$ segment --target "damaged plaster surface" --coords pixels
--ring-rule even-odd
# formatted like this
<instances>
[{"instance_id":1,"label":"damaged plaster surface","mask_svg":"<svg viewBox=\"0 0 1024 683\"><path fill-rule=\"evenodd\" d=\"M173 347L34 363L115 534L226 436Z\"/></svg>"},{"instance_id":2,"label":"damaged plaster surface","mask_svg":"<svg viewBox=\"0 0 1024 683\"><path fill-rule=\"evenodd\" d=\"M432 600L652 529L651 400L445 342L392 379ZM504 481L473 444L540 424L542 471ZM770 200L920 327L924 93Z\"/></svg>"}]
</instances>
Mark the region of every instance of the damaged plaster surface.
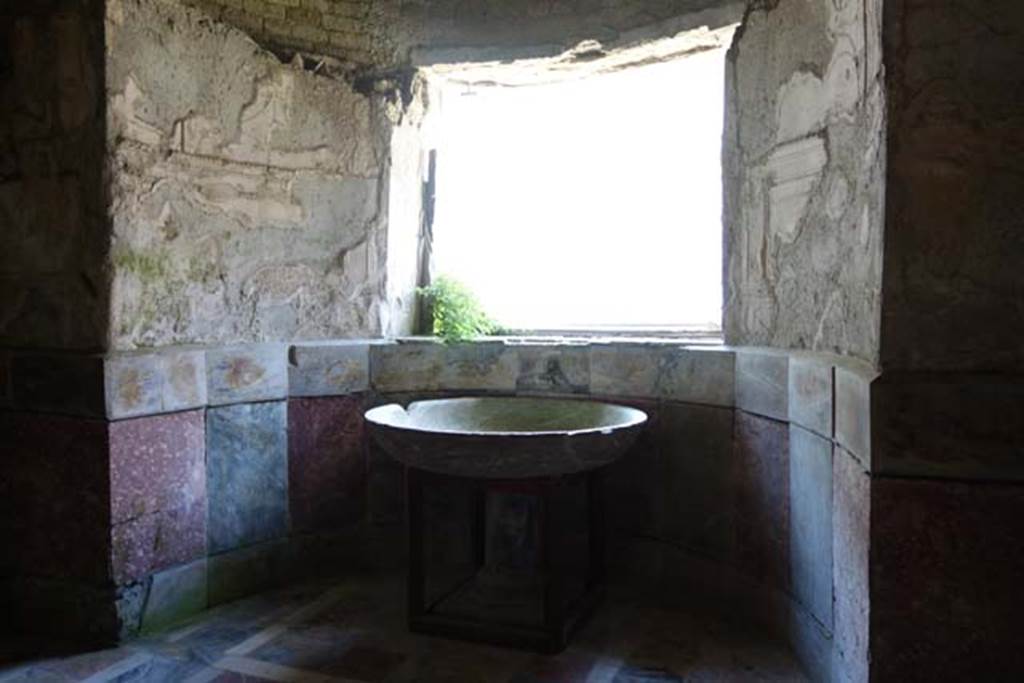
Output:
<instances>
[{"instance_id":1,"label":"damaged plaster surface","mask_svg":"<svg viewBox=\"0 0 1024 683\"><path fill-rule=\"evenodd\" d=\"M111 174L112 249L111 346L116 349L158 345L377 335L381 330L381 305L385 294L384 261L385 235L381 174L387 146L386 123L371 101L344 83L281 62L241 32L168 0L110 0L107 5L108 156Z\"/></svg>"},{"instance_id":2,"label":"damaged plaster surface","mask_svg":"<svg viewBox=\"0 0 1024 683\"><path fill-rule=\"evenodd\" d=\"M885 167L884 85L882 81L880 0L782 0L753 5L731 49L727 66L727 111L723 160L726 239L727 243L725 325L727 343L825 351L855 356L873 363L878 360Z\"/></svg>"},{"instance_id":3,"label":"damaged plaster surface","mask_svg":"<svg viewBox=\"0 0 1024 683\"><path fill-rule=\"evenodd\" d=\"M480 0L454 3L449 0L402 3L389 35L393 58L401 60L411 57L414 63L485 61L510 58L553 57L579 46L620 48L705 27L714 30L736 23L742 16L744 3L740 0L673 0L661 1L585 0L577 2L565 0ZM598 53L583 56L582 62Z\"/></svg>"},{"instance_id":4,"label":"damaged plaster surface","mask_svg":"<svg viewBox=\"0 0 1024 683\"><path fill-rule=\"evenodd\" d=\"M421 71L441 87L443 83L464 85L468 87L518 87L569 82L689 57L707 51L726 50L730 44L743 12L739 11L731 16L735 21L720 28L711 29L705 26L664 37L655 37L638 45L616 48L593 41L586 41L554 57L531 59L462 62L452 61L432 64ZM434 56L455 59L464 54L474 55L475 51L470 49L464 53L457 51L444 51ZM730 16L724 10L719 14L723 22Z\"/></svg>"},{"instance_id":5,"label":"damaged plaster surface","mask_svg":"<svg viewBox=\"0 0 1024 683\"><path fill-rule=\"evenodd\" d=\"M425 79L416 79L413 85L414 95L403 115L391 128L390 165L387 176L388 187L387 264L387 306L383 308L387 317L381 323L387 337L413 333L417 319L417 306L421 303L415 289L421 284L420 277L426 257L422 251L430 241L425 239L424 204L425 182L429 174L428 136L424 134L427 127L425 118L428 99Z\"/></svg>"},{"instance_id":6,"label":"damaged plaster surface","mask_svg":"<svg viewBox=\"0 0 1024 683\"><path fill-rule=\"evenodd\" d=\"M716 28L735 22L735 15L742 12L743 0L302 0L184 0L188 4L201 7L217 18L238 27L273 48L294 49L335 57L349 64L387 69L406 65L424 51L436 53L451 49L463 55L455 61L465 61L465 50L473 50L478 59L555 55L585 40L624 44L648 36L651 27L661 25L656 31L664 36L704 25ZM450 61L450 55L441 57L440 61Z\"/></svg>"},{"instance_id":7,"label":"damaged plaster surface","mask_svg":"<svg viewBox=\"0 0 1024 683\"><path fill-rule=\"evenodd\" d=\"M106 252L108 227L103 204L102 53L102 3L91 0L15 1L0 3L0 345L76 349L94 349L103 346L107 323L107 283L103 268Z\"/></svg>"}]
</instances>

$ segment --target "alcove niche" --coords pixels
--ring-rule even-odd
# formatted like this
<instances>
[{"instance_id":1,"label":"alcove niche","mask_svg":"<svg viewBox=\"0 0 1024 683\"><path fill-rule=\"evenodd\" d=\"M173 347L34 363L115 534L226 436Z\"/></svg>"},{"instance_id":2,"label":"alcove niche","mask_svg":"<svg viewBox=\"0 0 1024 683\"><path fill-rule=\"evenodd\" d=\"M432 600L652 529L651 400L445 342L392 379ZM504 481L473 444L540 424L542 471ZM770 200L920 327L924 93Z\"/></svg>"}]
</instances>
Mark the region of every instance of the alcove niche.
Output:
<instances>
[{"instance_id":1,"label":"alcove niche","mask_svg":"<svg viewBox=\"0 0 1024 683\"><path fill-rule=\"evenodd\" d=\"M417 55L422 62L413 78L404 120L393 129L389 185L388 276L400 302L409 302L413 284L424 285L440 274L467 284L501 328L515 334L587 334L663 335L721 339L722 277L722 145L724 122L725 57L737 25L729 24L607 47L591 39L555 56L500 60L483 51L430 51ZM422 312L400 304L401 328L430 333Z\"/></svg>"},{"instance_id":2,"label":"alcove niche","mask_svg":"<svg viewBox=\"0 0 1024 683\"><path fill-rule=\"evenodd\" d=\"M457 393L591 397L641 406L651 417L649 433L609 476L610 550L616 580L691 609L727 610L788 638L819 679L841 670L860 680L866 663L866 389L874 356L871 287L854 287L842 277L870 282L879 228L877 195L849 183L877 181L854 164L875 168L876 118L866 74L845 68L859 13L829 2L796 17L765 10L747 16L741 3L623 31L603 42L545 32L558 44L530 46L531 33L497 47L412 49L411 67L356 77L337 62L265 46L235 25L169 0L109 1L91 20L105 57L93 75L106 86L103 115L88 128L100 151L82 175L110 178L102 211L108 282L96 342L56 341L48 319L19 325L38 337L10 337L11 408L2 415L15 448L10 519L40 521L11 529L10 610L43 631L85 632L102 639L128 638L199 610L330 569L402 567L403 471L367 444L361 416L373 404ZM718 84L722 159L701 181L722 199L717 251L697 254L707 285L666 282L656 288L691 286L726 315L594 319L519 321L520 335L456 345L406 337L418 328L415 291L445 254L432 202L447 190L431 184L431 161L444 178L444 89L512 93L604 81L716 55L731 46ZM679 245L647 245L638 226L624 224L604 251L634 245L662 259ZM610 137L639 139L646 120L608 123L597 149ZM48 509L32 493L42 480L67 503ZM39 604L64 610L70 594L79 602L59 620L40 618ZM578 234L564 260L594 258ZM775 22L797 28L781 42ZM650 309L661 314L672 306L671 295ZM27 49L18 69L38 67ZM41 447L55 454L52 463L34 456ZM845 229L829 232L826 214ZM151 468L151 452L169 455ZM527 261L518 280L534 276Z\"/></svg>"}]
</instances>

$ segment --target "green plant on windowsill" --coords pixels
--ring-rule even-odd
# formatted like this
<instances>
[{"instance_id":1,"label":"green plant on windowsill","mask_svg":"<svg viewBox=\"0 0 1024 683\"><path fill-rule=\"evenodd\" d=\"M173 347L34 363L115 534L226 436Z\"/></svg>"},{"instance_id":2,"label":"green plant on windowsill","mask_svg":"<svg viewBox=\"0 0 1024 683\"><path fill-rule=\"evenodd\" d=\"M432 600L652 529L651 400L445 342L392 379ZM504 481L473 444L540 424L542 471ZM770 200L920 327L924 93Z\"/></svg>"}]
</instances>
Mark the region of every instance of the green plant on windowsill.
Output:
<instances>
[{"instance_id":1,"label":"green plant on windowsill","mask_svg":"<svg viewBox=\"0 0 1024 683\"><path fill-rule=\"evenodd\" d=\"M441 339L446 344L465 341L481 336L493 334L499 331L499 326L483 310L475 296L465 285L448 276L439 276L430 286L418 288L418 293L424 297L432 318L432 333Z\"/></svg>"}]
</instances>

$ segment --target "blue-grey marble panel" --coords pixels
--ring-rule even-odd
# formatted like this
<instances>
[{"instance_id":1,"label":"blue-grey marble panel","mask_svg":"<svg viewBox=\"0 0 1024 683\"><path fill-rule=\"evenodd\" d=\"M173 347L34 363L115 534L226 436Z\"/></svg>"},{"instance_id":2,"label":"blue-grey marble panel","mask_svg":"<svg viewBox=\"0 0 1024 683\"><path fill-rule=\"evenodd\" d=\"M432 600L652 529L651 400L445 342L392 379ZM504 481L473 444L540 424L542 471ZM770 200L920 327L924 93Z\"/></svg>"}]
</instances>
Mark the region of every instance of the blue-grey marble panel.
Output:
<instances>
[{"instance_id":1,"label":"blue-grey marble panel","mask_svg":"<svg viewBox=\"0 0 1024 683\"><path fill-rule=\"evenodd\" d=\"M791 424L790 429L790 560L791 584L794 596L827 629L832 629L832 445L831 441Z\"/></svg>"},{"instance_id":2,"label":"blue-grey marble panel","mask_svg":"<svg viewBox=\"0 0 1024 683\"><path fill-rule=\"evenodd\" d=\"M789 355L775 350L745 349L737 351L735 377L736 407L747 412L781 421L788 421L789 371Z\"/></svg>"},{"instance_id":3,"label":"blue-grey marble panel","mask_svg":"<svg viewBox=\"0 0 1024 683\"><path fill-rule=\"evenodd\" d=\"M816 356L792 355L789 361L788 402L790 421L827 438L831 438L833 434L833 367L830 361Z\"/></svg>"},{"instance_id":4,"label":"blue-grey marble panel","mask_svg":"<svg viewBox=\"0 0 1024 683\"><path fill-rule=\"evenodd\" d=\"M870 369L855 367L842 367L836 366L834 378L835 422L834 426L836 442L853 454L870 470L872 464L871 385L877 375Z\"/></svg>"},{"instance_id":5,"label":"blue-grey marble panel","mask_svg":"<svg viewBox=\"0 0 1024 683\"><path fill-rule=\"evenodd\" d=\"M283 536L288 530L287 435L286 402L269 402L210 408L207 414L207 474L209 551L216 553Z\"/></svg>"}]
</instances>

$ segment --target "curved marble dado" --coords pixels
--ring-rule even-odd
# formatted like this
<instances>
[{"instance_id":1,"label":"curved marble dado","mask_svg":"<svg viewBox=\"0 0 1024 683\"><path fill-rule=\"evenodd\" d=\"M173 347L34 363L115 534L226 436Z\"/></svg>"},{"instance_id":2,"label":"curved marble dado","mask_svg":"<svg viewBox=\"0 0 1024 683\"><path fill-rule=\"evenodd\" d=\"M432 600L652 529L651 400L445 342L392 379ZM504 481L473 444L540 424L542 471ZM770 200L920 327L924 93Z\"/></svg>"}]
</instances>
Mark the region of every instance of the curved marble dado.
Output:
<instances>
[{"instance_id":1,"label":"curved marble dado","mask_svg":"<svg viewBox=\"0 0 1024 683\"><path fill-rule=\"evenodd\" d=\"M853 361L816 354L681 343L677 341L500 339L448 346L423 338L255 344L218 348L174 348L94 356L8 353L10 389L5 402L16 409L104 418L114 423L136 424L144 440L162 413L205 412L206 465L193 473L206 480L208 553L181 567L155 561L150 579L136 572L148 596L163 582L204 582L210 605L264 586L233 566L266 566L269 577L297 546L317 548L323 529L385 526L401 521L401 471L394 463L373 454L363 463L361 413L367 403L462 394L590 397L639 406L653 416L648 431L630 455L613 465L608 495L614 557L621 578L635 585L656 586L662 597L688 603L703 599L767 622L784 632L818 679L864 669L867 654L867 547L869 496L871 371ZM271 509L265 500L238 499L229 483L239 466L257 490L279 492ZM137 544L115 533L114 556L134 557ZM264 468L248 469L242 449L259 447ZM367 540L352 534L342 545L364 547ZM267 437L250 442L256 428Z\"/></svg>"},{"instance_id":2,"label":"curved marble dado","mask_svg":"<svg viewBox=\"0 0 1024 683\"><path fill-rule=\"evenodd\" d=\"M447 346L425 337L397 340L346 340L300 343L263 343L211 348L174 347L99 355L54 354L12 351L0 355L10 381L0 394L0 407L120 420L203 407L301 397L337 396L366 391L389 393L476 391L525 394L608 396L669 401L735 408L776 420L787 421L837 441L870 469L870 424L869 387L876 373L854 360L811 353L683 344L673 340L490 340Z\"/></svg>"}]
</instances>

